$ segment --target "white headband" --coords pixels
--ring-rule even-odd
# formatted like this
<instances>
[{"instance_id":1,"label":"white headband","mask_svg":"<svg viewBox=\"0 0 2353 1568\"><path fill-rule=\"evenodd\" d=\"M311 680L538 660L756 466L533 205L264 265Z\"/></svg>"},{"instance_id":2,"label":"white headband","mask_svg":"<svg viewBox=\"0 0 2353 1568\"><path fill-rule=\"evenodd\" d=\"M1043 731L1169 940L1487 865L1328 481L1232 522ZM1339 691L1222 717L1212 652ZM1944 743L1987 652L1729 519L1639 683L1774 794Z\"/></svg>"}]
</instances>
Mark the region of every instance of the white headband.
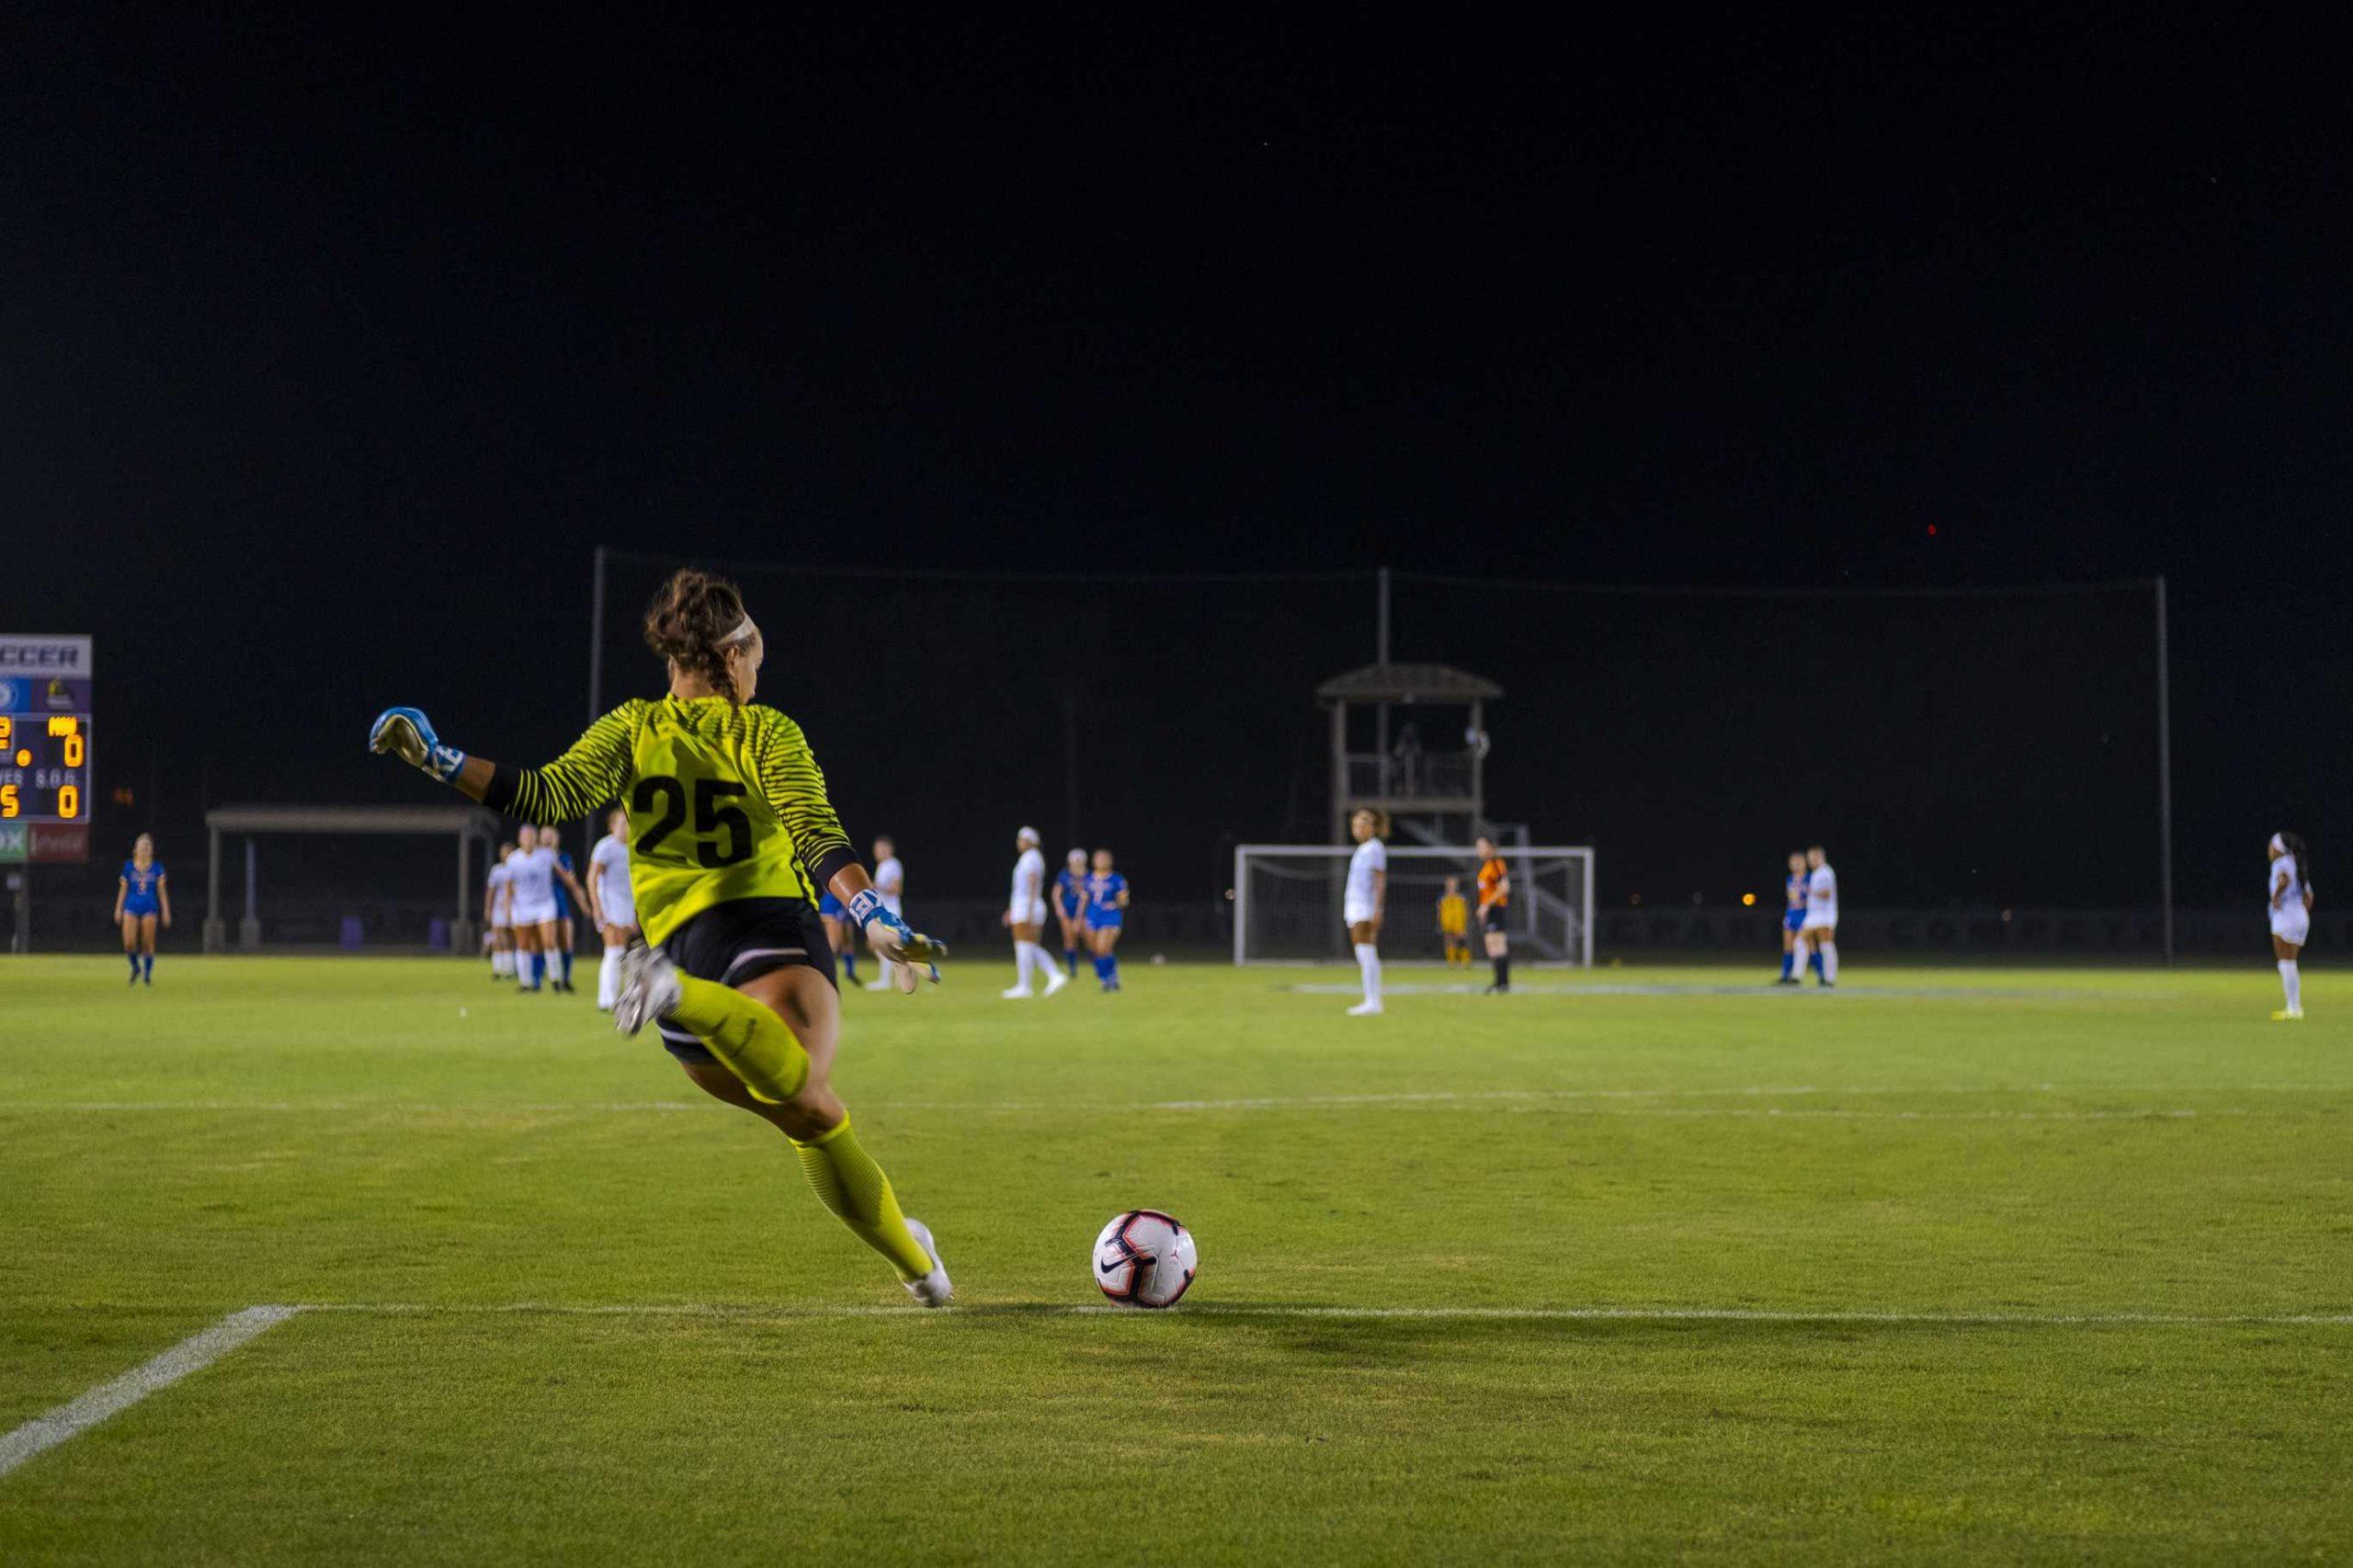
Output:
<instances>
[{"instance_id":1,"label":"white headband","mask_svg":"<svg viewBox=\"0 0 2353 1568\"><path fill-rule=\"evenodd\" d=\"M752 619L746 614L733 630L719 640L721 645L730 644L747 639L756 630Z\"/></svg>"},{"instance_id":2,"label":"white headband","mask_svg":"<svg viewBox=\"0 0 2353 1568\"><path fill-rule=\"evenodd\" d=\"M2269 847L2275 852L2285 854L2287 850L2282 835L2276 832L2269 838Z\"/></svg>"}]
</instances>

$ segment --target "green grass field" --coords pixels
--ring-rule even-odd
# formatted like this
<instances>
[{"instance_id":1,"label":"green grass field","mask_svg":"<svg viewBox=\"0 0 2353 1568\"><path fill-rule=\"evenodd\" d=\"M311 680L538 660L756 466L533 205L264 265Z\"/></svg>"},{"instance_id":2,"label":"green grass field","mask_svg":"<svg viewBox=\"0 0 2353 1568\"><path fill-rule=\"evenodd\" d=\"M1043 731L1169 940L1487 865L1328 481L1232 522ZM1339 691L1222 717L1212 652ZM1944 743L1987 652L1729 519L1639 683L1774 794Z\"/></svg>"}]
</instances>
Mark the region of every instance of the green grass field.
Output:
<instances>
[{"instance_id":1,"label":"green grass field","mask_svg":"<svg viewBox=\"0 0 2353 1568\"><path fill-rule=\"evenodd\" d=\"M583 1000L516 997L472 967L431 961L166 958L152 991L125 992L119 960L0 960L0 1435L257 1302L313 1307L0 1477L0 1562L1315 1562L1627 1559L2312 1559L2353 1551L2353 978L2309 975L2306 1025L2272 1026L2273 972L1879 971L1854 960L1836 994L1746 989L1752 971L1608 970L1506 998L1404 994L1378 1020L1343 1017L1342 975L1130 963L1127 994L1001 1003L1010 964L966 963L923 997L851 996L838 1083L911 1211L934 1224L961 1290L957 1311L923 1314L816 1203L773 1131L694 1094L656 1044L618 1039ZM1203 1272L1176 1312L1098 1312L1085 1259L1100 1223L1131 1205L1168 1208L1196 1231Z\"/></svg>"}]
</instances>

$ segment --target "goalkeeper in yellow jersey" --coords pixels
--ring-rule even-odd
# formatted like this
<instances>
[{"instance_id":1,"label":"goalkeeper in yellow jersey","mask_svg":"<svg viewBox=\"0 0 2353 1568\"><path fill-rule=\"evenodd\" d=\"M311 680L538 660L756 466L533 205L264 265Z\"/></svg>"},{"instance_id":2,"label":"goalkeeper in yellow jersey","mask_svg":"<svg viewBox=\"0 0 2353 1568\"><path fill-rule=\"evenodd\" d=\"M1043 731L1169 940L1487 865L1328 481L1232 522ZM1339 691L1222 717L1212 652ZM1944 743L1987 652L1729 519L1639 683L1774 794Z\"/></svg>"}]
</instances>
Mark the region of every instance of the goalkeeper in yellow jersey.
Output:
<instances>
[{"instance_id":1,"label":"goalkeeper in yellow jersey","mask_svg":"<svg viewBox=\"0 0 2353 1568\"><path fill-rule=\"evenodd\" d=\"M890 1262L915 1300L928 1308L947 1305L952 1288L928 1229L904 1216L886 1176L861 1147L829 1082L840 1025L831 952L814 907L821 890L829 890L861 926L871 950L892 962L901 990L912 992L947 950L883 907L826 797L823 776L797 723L776 710L751 704L765 648L734 585L691 567L676 572L657 595L643 621L647 643L666 661L670 690L660 699L630 700L595 722L564 755L538 769L504 766L441 744L420 710L388 709L371 727L370 749L400 756L485 805L539 824L577 818L619 797L628 816L631 890L644 941L626 953L615 1021L629 1035L654 1021L668 1051L704 1092L769 1120L792 1142L807 1177L828 1210Z\"/></svg>"},{"instance_id":2,"label":"goalkeeper in yellow jersey","mask_svg":"<svg viewBox=\"0 0 2353 1568\"><path fill-rule=\"evenodd\" d=\"M1458 877L1449 876L1444 880L1443 892L1437 904L1437 921L1443 946L1445 961L1448 967L1469 966L1471 960L1467 937L1467 908Z\"/></svg>"}]
</instances>

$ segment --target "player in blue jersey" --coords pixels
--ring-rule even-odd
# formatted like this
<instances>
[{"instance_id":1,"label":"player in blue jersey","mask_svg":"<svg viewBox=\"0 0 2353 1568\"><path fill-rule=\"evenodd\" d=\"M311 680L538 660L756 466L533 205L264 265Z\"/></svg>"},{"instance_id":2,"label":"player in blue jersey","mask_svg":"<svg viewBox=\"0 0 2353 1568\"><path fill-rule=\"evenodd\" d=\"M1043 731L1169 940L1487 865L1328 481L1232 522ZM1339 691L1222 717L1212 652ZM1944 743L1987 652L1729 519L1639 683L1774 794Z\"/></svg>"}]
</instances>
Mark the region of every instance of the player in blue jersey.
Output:
<instances>
[{"instance_id":1,"label":"player in blue jersey","mask_svg":"<svg viewBox=\"0 0 2353 1568\"><path fill-rule=\"evenodd\" d=\"M1094 966L1104 993L1115 993L1120 989L1116 952L1131 895L1127 879L1114 869L1114 858L1110 850L1100 847L1094 852L1093 870L1085 881L1083 913L1090 949L1094 955Z\"/></svg>"},{"instance_id":2,"label":"player in blue jersey","mask_svg":"<svg viewBox=\"0 0 2353 1568\"><path fill-rule=\"evenodd\" d=\"M844 976L851 985L859 983L856 968L856 934L847 908L827 889L821 893L817 906L819 917L828 943Z\"/></svg>"},{"instance_id":3,"label":"player in blue jersey","mask_svg":"<svg viewBox=\"0 0 2353 1568\"><path fill-rule=\"evenodd\" d=\"M1785 879L1785 907L1781 928L1783 960L1779 983L1792 985L1802 983L1796 971L1800 930L1802 926L1808 904L1809 869L1804 851L1793 851L1788 858L1788 874ZM1809 966L1818 973L1820 966L1818 958L1809 958Z\"/></svg>"},{"instance_id":4,"label":"player in blue jersey","mask_svg":"<svg viewBox=\"0 0 2353 1568\"><path fill-rule=\"evenodd\" d=\"M573 858L562 847L560 831L553 825L543 825L538 830L540 847L555 850L556 873L554 890L557 915L558 973L551 983L556 992L573 993L572 973L577 937L574 909L587 906L585 892L577 880Z\"/></svg>"},{"instance_id":5,"label":"player in blue jersey","mask_svg":"<svg viewBox=\"0 0 2353 1568\"><path fill-rule=\"evenodd\" d=\"M121 932L130 970L129 983L152 983L157 926L168 928L172 922L165 869L155 858L153 837L143 833L135 839L132 858L125 862L119 876L114 918Z\"/></svg>"},{"instance_id":6,"label":"player in blue jersey","mask_svg":"<svg viewBox=\"0 0 2353 1568\"><path fill-rule=\"evenodd\" d=\"M1087 940L1082 915L1088 858L1084 848L1073 847L1067 854L1065 869L1058 874L1052 888L1052 905L1062 932L1066 972L1074 979L1079 949Z\"/></svg>"}]
</instances>

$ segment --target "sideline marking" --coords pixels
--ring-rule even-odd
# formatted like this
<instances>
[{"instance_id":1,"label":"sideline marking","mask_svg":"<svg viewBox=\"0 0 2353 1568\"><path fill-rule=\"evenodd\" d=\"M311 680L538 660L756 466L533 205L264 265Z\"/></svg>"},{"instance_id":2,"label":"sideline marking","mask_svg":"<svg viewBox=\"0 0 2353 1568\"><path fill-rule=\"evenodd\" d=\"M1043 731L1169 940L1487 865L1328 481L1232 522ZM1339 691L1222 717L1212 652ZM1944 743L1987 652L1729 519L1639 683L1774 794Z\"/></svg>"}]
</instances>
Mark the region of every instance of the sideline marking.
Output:
<instances>
[{"instance_id":1,"label":"sideline marking","mask_svg":"<svg viewBox=\"0 0 2353 1568\"><path fill-rule=\"evenodd\" d=\"M1909 1000L2096 1001L2167 1002L2183 999L2178 991L2122 991L2057 987L2036 989L1923 985L1864 985L1831 986L1832 997ZM1498 1000L1518 997L1744 997L1769 994L1818 994L1819 987L1784 987L1770 980L1744 983L1606 982L1516 987ZM1483 988L1476 983L1423 984L1410 983L1384 985L1384 996L1484 996ZM1358 983L1339 982L1305 982L1274 987L1298 995L1358 996L1362 989Z\"/></svg>"},{"instance_id":2,"label":"sideline marking","mask_svg":"<svg viewBox=\"0 0 2353 1568\"><path fill-rule=\"evenodd\" d=\"M2171 1085L2042 1083L2021 1085L1788 1085L1698 1088L1565 1088L1217 1097L1135 1102L1088 1100L978 1101L893 1100L890 1110L1017 1114L1037 1112L1090 1115L1146 1112L1532 1104L1577 1102L1982 1096L1986 1097L2077 1095L2087 1097L2238 1094L2335 1096L2353 1091L2353 1084L2176 1084ZM0 1115L178 1113L334 1114L427 1117L485 1117L688 1113L722 1108L713 1100L442 1102L335 1098L313 1100L0 1101ZM1688 1109L1637 1106L1618 1114L1844 1116L1915 1119L1946 1118L2095 1119L2211 1116L2301 1116L2338 1114L2336 1105L2211 1108L2200 1112L2155 1105L2022 1111Z\"/></svg>"},{"instance_id":3,"label":"sideline marking","mask_svg":"<svg viewBox=\"0 0 2353 1568\"><path fill-rule=\"evenodd\" d=\"M1876 1324L1970 1326L2353 1326L2353 1313L2187 1313L2129 1310L2069 1312L1602 1306L1527 1307L1411 1307L1190 1303L1156 1313L1105 1303L1005 1302L971 1304L961 1310L965 1317L1196 1317L1528 1322L1745 1323L1803 1325ZM731 1321L956 1317L958 1309L939 1314L909 1305L767 1306L740 1303L307 1303L292 1311L359 1315L410 1316L697 1317Z\"/></svg>"},{"instance_id":4,"label":"sideline marking","mask_svg":"<svg viewBox=\"0 0 2353 1568\"><path fill-rule=\"evenodd\" d=\"M1118 1305L1036 1302L977 1303L957 1313L935 1313L909 1305L774 1306L715 1303L523 1303L329 1302L256 1305L230 1314L133 1369L0 1436L0 1477L153 1393L213 1363L279 1324L303 1312L369 1316L501 1316L701 1318L735 1322L964 1317L1233 1319L1290 1320L1747 1324L1805 1326L1875 1325L1969 1327L2353 1327L2353 1313L2183 1313L2135 1311L2063 1312L1602 1306L1569 1307L1427 1307L1193 1303L1154 1313Z\"/></svg>"},{"instance_id":5,"label":"sideline marking","mask_svg":"<svg viewBox=\"0 0 2353 1568\"><path fill-rule=\"evenodd\" d=\"M302 1310L295 1306L265 1304L233 1312L129 1372L39 1416L0 1437L0 1476L4 1476L33 1457L65 1441L154 1392L206 1367Z\"/></svg>"}]
</instances>

